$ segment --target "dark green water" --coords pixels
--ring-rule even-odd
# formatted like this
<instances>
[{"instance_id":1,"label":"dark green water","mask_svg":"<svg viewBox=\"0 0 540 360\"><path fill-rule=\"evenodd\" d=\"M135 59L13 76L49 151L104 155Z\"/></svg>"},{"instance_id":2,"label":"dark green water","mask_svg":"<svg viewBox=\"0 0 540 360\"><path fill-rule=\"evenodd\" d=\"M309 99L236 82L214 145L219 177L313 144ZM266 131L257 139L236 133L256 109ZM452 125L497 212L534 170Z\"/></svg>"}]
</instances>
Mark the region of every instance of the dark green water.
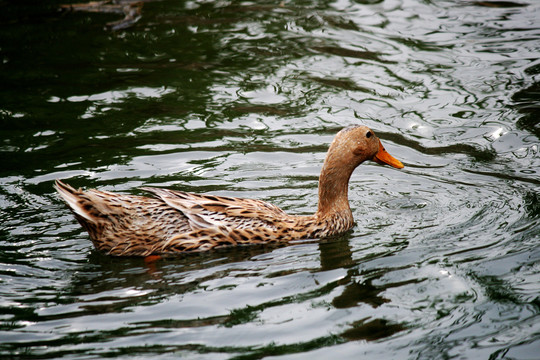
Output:
<instances>
[{"instance_id":1,"label":"dark green water","mask_svg":"<svg viewBox=\"0 0 540 360\"><path fill-rule=\"evenodd\" d=\"M122 17L114 14L58 12L58 2L0 2L0 358L48 359L147 358L242 359L539 359L540 344L540 2L498 2L395 0L248 2L171 0L145 3L141 18L131 29L108 31L104 25ZM51 187L55 177L74 185L137 194L137 187L147 185L267 200L293 213L310 213L316 208L318 175L328 144L341 127L361 123L373 127L391 153L405 164L403 171L366 162L352 176L349 195L357 227L341 237L278 248L247 247L163 260L150 267L138 258L111 258L98 253Z\"/></svg>"}]
</instances>

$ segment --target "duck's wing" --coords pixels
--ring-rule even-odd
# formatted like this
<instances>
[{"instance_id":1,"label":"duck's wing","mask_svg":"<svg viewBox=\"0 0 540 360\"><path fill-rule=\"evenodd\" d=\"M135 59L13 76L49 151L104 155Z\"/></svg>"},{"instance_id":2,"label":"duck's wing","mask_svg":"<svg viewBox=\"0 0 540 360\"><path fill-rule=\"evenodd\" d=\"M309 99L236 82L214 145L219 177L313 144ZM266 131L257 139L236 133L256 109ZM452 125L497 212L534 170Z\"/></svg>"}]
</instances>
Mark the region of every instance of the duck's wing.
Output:
<instances>
[{"instance_id":1,"label":"duck's wing","mask_svg":"<svg viewBox=\"0 0 540 360\"><path fill-rule=\"evenodd\" d=\"M212 227L223 227L239 229L249 229L261 227L273 228L275 223L282 221L288 216L285 212L275 205L259 200L189 193L185 192L159 188L145 187L141 189L152 193L171 207L176 209L184 214L188 219L192 230L197 230Z\"/></svg>"},{"instance_id":2,"label":"duck's wing","mask_svg":"<svg viewBox=\"0 0 540 360\"><path fill-rule=\"evenodd\" d=\"M182 213L168 205L158 198L119 194L91 189L85 191L73 188L69 185L57 180L55 184L55 188L71 210L81 225L87 230L94 245L98 249L112 255L149 255L152 248L158 244L179 234L190 232L192 229L186 216Z\"/></svg>"}]
</instances>

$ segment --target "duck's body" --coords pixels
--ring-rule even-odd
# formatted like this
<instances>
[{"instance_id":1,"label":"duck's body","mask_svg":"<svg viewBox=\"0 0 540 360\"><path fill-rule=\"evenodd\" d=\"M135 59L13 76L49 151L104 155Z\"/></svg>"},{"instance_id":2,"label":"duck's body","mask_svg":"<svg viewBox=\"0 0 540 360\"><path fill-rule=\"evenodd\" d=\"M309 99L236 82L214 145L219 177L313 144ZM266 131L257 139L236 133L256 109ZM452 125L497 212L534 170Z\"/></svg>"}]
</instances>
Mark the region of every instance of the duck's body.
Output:
<instances>
[{"instance_id":1,"label":"duck's body","mask_svg":"<svg viewBox=\"0 0 540 360\"><path fill-rule=\"evenodd\" d=\"M159 188L142 188L156 197L125 195L95 190L77 190L57 180L55 187L81 224L88 232L96 248L111 255L124 256L142 256L190 251L202 251L224 246L262 243L283 242L300 239L325 237L344 232L352 228L354 222L347 195L349 178L356 167L365 160L372 160L399 168L404 166L386 152L373 132L366 127L356 126L340 131L330 146L319 180L319 203L317 213L307 216L289 215L275 205L258 200L195 194Z\"/></svg>"}]
</instances>

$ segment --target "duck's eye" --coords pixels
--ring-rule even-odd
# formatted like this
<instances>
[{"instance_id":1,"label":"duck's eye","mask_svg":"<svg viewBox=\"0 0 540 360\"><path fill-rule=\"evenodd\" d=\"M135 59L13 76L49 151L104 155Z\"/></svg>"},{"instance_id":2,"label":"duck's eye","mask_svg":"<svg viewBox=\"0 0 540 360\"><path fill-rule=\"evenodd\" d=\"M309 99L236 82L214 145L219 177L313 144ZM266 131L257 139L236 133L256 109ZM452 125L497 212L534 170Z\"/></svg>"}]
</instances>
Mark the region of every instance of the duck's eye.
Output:
<instances>
[{"instance_id":1,"label":"duck's eye","mask_svg":"<svg viewBox=\"0 0 540 360\"><path fill-rule=\"evenodd\" d=\"M370 138L372 136L372 132L370 131L369 130L366 134L366 138Z\"/></svg>"}]
</instances>

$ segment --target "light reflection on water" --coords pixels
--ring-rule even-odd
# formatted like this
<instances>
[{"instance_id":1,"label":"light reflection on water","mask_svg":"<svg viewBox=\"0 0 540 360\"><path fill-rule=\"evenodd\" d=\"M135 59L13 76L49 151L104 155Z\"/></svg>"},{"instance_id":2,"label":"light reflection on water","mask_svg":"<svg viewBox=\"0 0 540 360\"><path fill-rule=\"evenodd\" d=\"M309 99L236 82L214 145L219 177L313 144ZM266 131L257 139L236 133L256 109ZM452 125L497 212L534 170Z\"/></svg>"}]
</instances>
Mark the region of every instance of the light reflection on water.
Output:
<instances>
[{"instance_id":1,"label":"light reflection on water","mask_svg":"<svg viewBox=\"0 0 540 360\"><path fill-rule=\"evenodd\" d=\"M505 2L427 2L408 0L284 4L162 1L145 3L143 17L133 28L117 32L104 31L102 14L63 14L21 7L3 33L0 103L2 167L0 174L0 354L13 358L186 357L203 358L328 357L449 358L533 359L540 347L539 290L540 228L538 158L539 5ZM141 194L137 187L148 185L263 199L294 213L310 214L317 203L317 178L328 145L339 128L361 122L375 129L389 151L406 164L402 171L365 163L352 176L349 197L357 225L351 232L328 240L298 242L286 247L246 247L167 259L147 266L142 260L109 258L93 251L91 243L51 189L54 178L68 179L72 185ZM47 21L31 22L26 10ZM19 47L21 37L28 40L27 47Z\"/></svg>"}]
</instances>

